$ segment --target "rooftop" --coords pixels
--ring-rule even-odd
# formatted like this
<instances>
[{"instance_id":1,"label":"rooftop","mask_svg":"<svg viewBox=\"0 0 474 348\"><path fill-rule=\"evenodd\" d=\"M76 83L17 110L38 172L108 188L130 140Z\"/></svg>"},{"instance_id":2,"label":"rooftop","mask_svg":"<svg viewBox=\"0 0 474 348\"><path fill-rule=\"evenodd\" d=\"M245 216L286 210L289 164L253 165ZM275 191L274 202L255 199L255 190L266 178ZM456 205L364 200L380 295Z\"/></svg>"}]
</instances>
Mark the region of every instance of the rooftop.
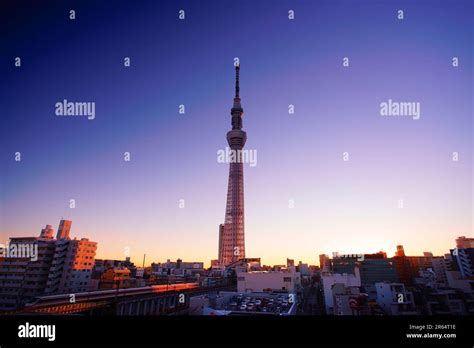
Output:
<instances>
[{"instance_id":1,"label":"rooftop","mask_svg":"<svg viewBox=\"0 0 474 348\"><path fill-rule=\"evenodd\" d=\"M215 309L223 312L220 314L235 315L261 314L278 315L289 315L296 308L295 305L296 299L294 294L264 293L246 293L244 294L237 294L233 295L226 301L216 308Z\"/></svg>"}]
</instances>

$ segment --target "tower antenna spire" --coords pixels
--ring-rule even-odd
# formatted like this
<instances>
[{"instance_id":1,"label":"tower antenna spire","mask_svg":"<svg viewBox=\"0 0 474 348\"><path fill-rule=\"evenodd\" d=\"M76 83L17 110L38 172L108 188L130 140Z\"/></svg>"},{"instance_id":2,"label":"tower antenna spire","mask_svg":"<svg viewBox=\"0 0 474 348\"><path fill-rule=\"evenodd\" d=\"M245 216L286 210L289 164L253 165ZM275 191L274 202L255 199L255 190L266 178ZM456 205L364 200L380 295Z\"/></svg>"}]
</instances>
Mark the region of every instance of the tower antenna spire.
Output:
<instances>
[{"instance_id":1,"label":"tower antenna spire","mask_svg":"<svg viewBox=\"0 0 474 348\"><path fill-rule=\"evenodd\" d=\"M235 98L239 98L240 97L239 94L240 90L239 83L240 65L240 63L235 65L236 73L235 90Z\"/></svg>"}]
</instances>

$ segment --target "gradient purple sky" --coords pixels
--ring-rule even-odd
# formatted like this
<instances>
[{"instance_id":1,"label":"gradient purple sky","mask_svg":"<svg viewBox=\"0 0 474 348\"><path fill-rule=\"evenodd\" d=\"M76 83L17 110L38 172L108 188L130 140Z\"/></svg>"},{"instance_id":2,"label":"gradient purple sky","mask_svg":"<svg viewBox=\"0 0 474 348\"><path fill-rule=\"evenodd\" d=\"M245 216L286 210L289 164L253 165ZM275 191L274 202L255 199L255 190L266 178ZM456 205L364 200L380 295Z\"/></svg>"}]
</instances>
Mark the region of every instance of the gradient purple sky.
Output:
<instances>
[{"instance_id":1,"label":"gradient purple sky","mask_svg":"<svg viewBox=\"0 0 474 348\"><path fill-rule=\"evenodd\" d=\"M241 93L248 149L258 150L258 166L245 168L246 249L248 257L261 257L264 264L282 264L287 257L317 265L319 253L358 253L385 250L392 256L397 244L404 244L407 254L416 255L428 250L440 255L452 248L457 235L473 235L473 145L472 98L473 94L472 3L468 1L308 1L259 1L208 2L206 7L191 1L146 3L140 9L122 1L112 7L90 1L59 3L46 9L33 2L30 8L19 11L5 5L7 31L2 37L1 73L4 87L2 92L1 149L0 241L6 241L9 236L37 235L47 223L57 228L61 217L73 219L72 236L87 237L99 243L97 258L124 258L124 249L129 246L132 260L140 264L145 252L148 262L179 258L206 262L217 257L218 226L224 220L228 165L217 163L217 150L225 148L233 94L233 57L241 58ZM56 117L53 104L63 100L96 102L96 120ZM379 104L388 100L421 102L421 119L380 117ZM66 17L70 8L76 8L77 18L72 24ZM132 66L126 70L122 64L124 56L131 56ZM23 67L13 68L13 58L22 57ZM398 8L406 11L403 22L396 19ZM342 68L342 57L350 57L350 68ZM295 21L287 20L288 9L295 9ZM177 12L186 9L186 20L178 21ZM14 152L22 151L23 161L14 162ZM186 105L186 115L178 115L178 104ZM132 162L123 162L124 151L131 152ZM459 56L460 67L452 68L451 59ZM288 115L288 104L295 104L295 115ZM68 209L70 198L76 199L76 209ZM459 162L452 162L452 152L459 152ZM344 162L341 155L347 151L351 160ZM178 207L179 199L185 199L185 209ZM404 209L397 208L399 198L404 200ZM288 207L290 198L296 202L293 210Z\"/></svg>"}]
</instances>

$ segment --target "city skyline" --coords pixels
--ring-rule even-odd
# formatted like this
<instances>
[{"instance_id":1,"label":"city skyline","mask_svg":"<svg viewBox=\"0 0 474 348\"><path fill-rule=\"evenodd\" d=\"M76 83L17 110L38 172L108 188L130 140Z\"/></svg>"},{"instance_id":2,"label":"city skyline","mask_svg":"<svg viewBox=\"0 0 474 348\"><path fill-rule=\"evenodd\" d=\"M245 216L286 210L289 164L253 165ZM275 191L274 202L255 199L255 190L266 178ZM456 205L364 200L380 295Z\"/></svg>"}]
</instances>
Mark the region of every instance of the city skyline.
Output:
<instances>
[{"instance_id":1,"label":"city skyline","mask_svg":"<svg viewBox=\"0 0 474 348\"><path fill-rule=\"evenodd\" d=\"M191 3L186 6L187 20L180 22L175 13L178 9L169 4L158 14L151 3L140 9L123 3L114 10L114 21L101 23L108 6L97 4L79 7L74 24L58 19L68 8L45 9L30 23L25 18L10 19L26 29L8 33L5 37L5 54L0 57L2 73L9 87L0 102L5 106L0 131L3 144L1 148L0 243L11 237L34 236L47 224L54 224L62 216L73 221L72 235L83 236L98 242L98 258L124 259L124 248L129 247L132 259L139 260L146 253L148 260L184 259L205 261L217 258L217 227L222 221L228 167L216 161L216 152L226 147L223 132L228 129L228 101L233 89L233 76L229 72L237 56L245 68L243 97L249 118L244 120L252 135L246 146L259 152L257 166L246 166L246 256L261 257L268 264L281 264L288 257L316 265L319 254L394 252L396 245L403 244L408 255L420 255L426 250L438 255L446 254L457 236L472 235L472 80L472 59L469 15L459 6L422 6L408 1L397 4L405 9L406 19L401 23L396 17L396 5L370 2L356 6L341 2L313 4L305 2L306 17L297 4L282 2L267 10L264 5L244 1L239 8L216 3L211 12ZM384 118L379 115L379 105L390 100L421 102L421 119ZM63 100L96 102L95 119L56 117L53 105ZM216 13L229 25L215 32L213 17ZM119 39L108 40L118 21L124 25ZM288 21L288 8L295 9L295 21ZM41 35L47 35L52 45L42 45ZM131 57L131 66L124 68L123 57ZM460 66L452 68L453 56L459 57ZM16 68L13 60L22 57L22 67ZM15 152L21 152L22 162L14 162ZM350 57L350 66L343 67L343 57ZM124 151L131 154L130 163L123 160ZM459 152L459 161L452 161L452 152ZM75 209L69 209L69 199L75 199ZM185 105L186 114L179 114L179 105ZM294 115L288 112L289 104L294 105ZM441 40L425 40L427 35ZM397 206L402 198L403 208Z\"/></svg>"},{"instance_id":2,"label":"city skyline","mask_svg":"<svg viewBox=\"0 0 474 348\"><path fill-rule=\"evenodd\" d=\"M56 240L64 239L73 240L90 240L82 236L69 236L73 221L61 219L56 233L53 225L48 224L42 229L40 234L36 234L11 237L20 239L24 238L29 239L45 238L47 240L54 239L53 235L56 234ZM340 253L337 249L329 253L317 254L318 262L318 266L322 268L321 261L321 257L331 258L334 257L360 257L363 255L376 255L383 254L388 258L399 256L401 251L405 256L405 246L399 244L392 250L385 250L381 249L364 252L359 252L349 251L345 253ZM429 255L433 257L443 257L446 255L450 255L451 251L457 248L458 240L466 239L466 236L458 236L453 244L443 253L437 254L427 250L417 255L408 255L419 257ZM101 256L99 248L97 248L97 260L128 260L140 263L140 254L134 259L129 255L128 251L124 253L123 257L111 258ZM298 261L311 266L315 266L315 263L310 263L287 255L282 262L272 263L262 262L263 265L271 266L284 265L285 263ZM154 259L150 260L146 259L146 253L143 256L144 267L148 267L157 262L164 262L164 259ZM9 240L6 244L1 243L4 252L8 254L10 245ZM211 265L209 260L193 260L193 262L201 262L208 267ZM176 260L190 261L179 256ZM168 262L173 259L167 258L166 261ZM21 256L29 258L31 256ZM36 257L33 254L32 258ZM240 258L245 260L245 257ZM16 242L12 243L16 245ZM15 245L15 251L17 248ZM9 257L4 254L4 256Z\"/></svg>"}]
</instances>

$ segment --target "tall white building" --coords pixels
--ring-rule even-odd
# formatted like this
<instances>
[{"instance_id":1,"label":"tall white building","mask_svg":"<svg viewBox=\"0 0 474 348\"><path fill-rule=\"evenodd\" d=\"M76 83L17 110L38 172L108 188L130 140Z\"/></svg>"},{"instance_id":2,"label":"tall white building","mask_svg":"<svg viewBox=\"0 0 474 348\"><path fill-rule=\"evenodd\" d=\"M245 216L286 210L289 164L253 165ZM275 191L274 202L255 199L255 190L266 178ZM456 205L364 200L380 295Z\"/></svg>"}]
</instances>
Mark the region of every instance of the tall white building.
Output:
<instances>
[{"instance_id":1,"label":"tall white building","mask_svg":"<svg viewBox=\"0 0 474 348\"><path fill-rule=\"evenodd\" d=\"M36 297L44 294L45 289L54 254L56 240L52 237L52 227L49 225L41 232L40 237L18 237L10 238L10 244L23 245L37 245L37 260L27 257L6 257L0 260L0 309L5 311L14 310L33 300Z\"/></svg>"},{"instance_id":2,"label":"tall white building","mask_svg":"<svg viewBox=\"0 0 474 348\"><path fill-rule=\"evenodd\" d=\"M76 293L92 290L92 271L95 264L95 256L98 243L90 241L86 238L69 240L68 237L57 241L54 255L45 291L48 294Z\"/></svg>"},{"instance_id":3,"label":"tall white building","mask_svg":"<svg viewBox=\"0 0 474 348\"><path fill-rule=\"evenodd\" d=\"M85 239L77 240L69 240L69 234L72 221L66 220L61 220L57 235L58 239L53 238L54 231L51 225L47 225L41 232L39 237L18 237L10 238L10 244L27 245L37 245L37 259L22 257L6 257L0 260L0 310L15 310L39 296L46 294L75 293L89 290L97 243Z\"/></svg>"}]
</instances>

